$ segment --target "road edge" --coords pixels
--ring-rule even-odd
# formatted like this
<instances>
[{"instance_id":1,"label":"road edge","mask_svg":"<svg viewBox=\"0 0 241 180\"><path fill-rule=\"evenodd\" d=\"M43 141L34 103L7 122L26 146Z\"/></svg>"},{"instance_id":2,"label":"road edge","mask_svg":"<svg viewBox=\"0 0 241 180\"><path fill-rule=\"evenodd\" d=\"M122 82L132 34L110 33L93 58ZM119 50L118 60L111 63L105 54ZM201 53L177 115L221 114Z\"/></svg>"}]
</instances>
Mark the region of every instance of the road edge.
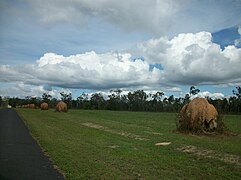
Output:
<instances>
[{"instance_id":1,"label":"road edge","mask_svg":"<svg viewBox=\"0 0 241 180\"><path fill-rule=\"evenodd\" d=\"M66 175L65 175L64 171L59 168L58 165L56 165L51 157L40 143L37 137L34 136L36 135L34 135L26 122L26 119L21 115L22 114L18 112L16 108L12 108L17 114L19 117L23 122L25 126L28 130L28 131L31 136L36 142L45 156L46 156L51 163L53 169L57 170L63 177L65 179L66 179Z\"/></svg>"}]
</instances>

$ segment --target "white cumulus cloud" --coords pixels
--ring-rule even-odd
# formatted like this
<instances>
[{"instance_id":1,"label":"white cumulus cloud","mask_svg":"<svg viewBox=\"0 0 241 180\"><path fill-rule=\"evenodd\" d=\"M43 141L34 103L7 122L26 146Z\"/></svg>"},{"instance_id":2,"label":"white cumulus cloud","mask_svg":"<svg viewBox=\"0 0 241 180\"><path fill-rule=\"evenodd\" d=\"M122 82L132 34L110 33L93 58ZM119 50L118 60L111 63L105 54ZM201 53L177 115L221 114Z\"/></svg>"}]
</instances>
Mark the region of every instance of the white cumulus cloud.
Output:
<instances>
[{"instance_id":1,"label":"white cumulus cloud","mask_svg":"<svg viewBox=\"0 0 241 180\"><path fill-rule=\"evenodd\" d=\"M238 32L240 36L240 38L235 40L234 44L236 45L234 46L241 46L241 26L239 26L238 31Z\"/></svg>"},{"instance_id":2,"label":"white cumulus cloud","mask_svg":"<svg viewBox=\"0 0 241 180\"><path fill-rule=\"evenodd\" d=\"M229 46L222 50L219 45L212 42L212 37L211 33L207 32L201 32L193 34L193 33L180 34L169 41L167 38L153 39L147 41L138 45L134 52L136 56L140 55L144 57L145 61L151 64L160 64L163 68L162 74L162 78L169 82L176 84L191 85L205 84L207 85L234 83L241 83L241 49L234 46Z\"/></svg>"},{"instance_id":3,"label":"white cumulus cloud","mask_svg":"<svg viewBox=\"0 0 241 180\"><path fill-rule=\"evenodd\" d=\"M234 85L238 86L241 85L241 49L234 46L229 46L222 50L218 44L213 43L211 33L207 32L201 32L197 33L191 33L181 34L171 39L163 37L156 39L151 39L145 42L138 44L135 50L123 53L116 53L110 52L99 54L93 51L75 55L65 56L52 53L46 53L38 60L35 63L18 66L0 65L0 82L22 82L26 84L39 86L40 85L50 90L53 87L102 90L106 90L119 88L131 90L142 89L151 91L155 90L180 91L180 85ZM142 58L133 60L133 56Z\"/></svg>"},{"instance_id":4,"label":"white cumulus cloud","mask_svg":"<svg viewBox=\"0 0 241 180\"><path fill-rule=\"evenodd\" d=\"M4 83L2 88L0 88L0 92L1 96L6 97L10 96L11 97L15 97L24 98L28 96L33 97L41 97L43 93L47 93L53 97L54 98L60 99L60 92L70 93L71 91L67 89L63 89L55 90L57 89L47 90L43 87L45 86L40 85L34 86L36 85L29 85L22 83L24 82L19 82L17 83L12 83L8 84Z\"/></svg>"},{"instance_id":5,"label":"white cumulus cloud","mask_svg":"<svg viewBox=\"0 0 241 180\"><path fill-rule=\"evenodd\" d=\"M199 97L203 98L208 97L214 99L223 99L225 97L223 93L212 93L208 91L203 91L205 92L201 92L193 96L191 96L191 99L193 99L197 97Z\"/></svg>"},{"instance_id":6,"label":"white cumulus cloud","mask_svg":"<svg viewBox=\"0 0 241 180\"><path fill-rule=\"evenodd\" d=\"M149 69L149 64L146 62L139 59L133 60L131 59L131 55L127 53L113 53L97 54L93 51L91 52L87 52L83 54L79 54L66 57L52 53L47 53L34 64L28 64L28 65L12 67L7 65L0 65L0 75L1 73L0 81L4 82L19 81L24 82L28 84L39 85L39 84L62 87L71 88L94 89L103 89L127 87L149 86L159 81L161 72L155 68L151 71Z\"/></svg>"}]
</instances>

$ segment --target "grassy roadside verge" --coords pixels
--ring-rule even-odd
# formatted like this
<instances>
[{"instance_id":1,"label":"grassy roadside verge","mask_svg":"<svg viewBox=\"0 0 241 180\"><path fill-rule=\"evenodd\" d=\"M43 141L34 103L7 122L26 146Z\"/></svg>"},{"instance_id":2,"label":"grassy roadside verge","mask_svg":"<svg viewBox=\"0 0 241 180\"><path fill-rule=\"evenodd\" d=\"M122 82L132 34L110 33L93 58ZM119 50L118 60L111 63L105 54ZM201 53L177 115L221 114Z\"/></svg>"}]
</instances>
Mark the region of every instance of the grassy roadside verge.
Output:
<instances>
[{"instance_id":1,"label":"grassy roadside verge","mask_svg":"<svg viewBox=\"0 0 241 180\"><path fill-rule=\"evenodd\" d=\"M23 118L30 131L53 161L65 174L67 179L144 179L239 179L241 176L241 139L240 135L234 136L218 136L214 137L186 135L173 132L175 128L175 114L167 113L126 112L104 111L93 111L71 110L67 113L57 113L52 110L44 111L29 109L16 109ZM223 118L228 128L239 135L241 132L241 116L230 115ZM167 146L156 146L155 144L162 142L172 142Z\"/></svg>"}]
</instances>

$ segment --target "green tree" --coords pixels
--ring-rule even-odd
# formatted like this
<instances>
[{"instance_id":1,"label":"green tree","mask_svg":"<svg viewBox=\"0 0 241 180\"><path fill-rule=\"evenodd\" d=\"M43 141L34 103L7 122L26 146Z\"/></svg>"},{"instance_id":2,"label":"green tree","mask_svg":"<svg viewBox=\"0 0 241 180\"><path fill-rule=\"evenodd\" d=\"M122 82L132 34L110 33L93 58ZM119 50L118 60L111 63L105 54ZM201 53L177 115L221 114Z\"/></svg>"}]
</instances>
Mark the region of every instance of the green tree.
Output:
<instances>
[{"instance_id":1,"label":"green tree","mask_svg":"<svg viewBox=\"0 0 241 180\"><path fill-rule=\"evenodd\" d=\"M174 95L170 95L168 99L168 103L171 104L173 104L175 99L174 100Z\"/></svg>"},{"instance_id":2,"label":"green tree","mask_svg":"<svg viewBox=\"0 0 241 180\"><path fill-rule=\"evenodd\" d=\"M30 104L31 102L31 96L26 96L25 99L25 104Z\"/></svg>"},{"instance_id":3,"label":"green tree","mask_svg":"<svg viewBox=\"0 0 241 180\"><path fill-rule=\"evenodd\" d=\"M10 105L15 108L16 107L21 104L21 100L17 97L15 98L14 96L13 98L9 98L9 102L8 100L9 105Z\"/></svg>"},{"instance_id":4,"label":"green tree","mask_svg":"<svg viewBox=\"0 0 241 180\"><path fill-rule=\"evenodd\" d=\"M61 100L67 104L68 108L71 108L72 106L72 102L71 104L72 100L72 94L71 93L67 94L67 93L62 92L60 93L61 97Z\"/></svg>"},{"instance_id":5,"label":"green tree","mask_svg":"<svg viewBox=\"0 0 241 180\"><path fill-rule=\"evenodd\" d=\"M162 100L161 99L164 94L163 92L156 92L156 93L151 95L152 99L154 102L158 102Z\"/></svg>"},{"instance_id":6,"label":"green tree","mask_svg":"<svg viewBox=\"0 0 241 180\"><path fill-rule=\"evenodd\" d=\"M105 108L105 101L101 93L94 93L96 94L92 94L90 101L92 110L93 109L96 109L100 110Z\"/></svg>"},{"instance_id":7,"label":"green tree","mask_svg":"<svg viewBox=\"0 0 241 180\"><path fill-rule=\"evenodd\" d=\"M189 90L189 93L185 95L184 100L184 104L191 102L190 101L190 97L193 95L195 95L199 93L200 91L200 90L195 88L195 86L191 86Z\"/></svg>"},{"instance_id":8,"label":"green tree","mask_svg":"<svg viewBox=\"0 0 241 180\"><path fill-rule=\"evenodd\" d=\"M49 107L54 108L55 108L55 107L58 102L59 101L55 98L52 98L51 100L50 98Z\"/></svg>"},{"instance_id":9,"label":"green tree","mask_svg":"<svg viewBox=\"0 0 241 180\"><path fill-rule=\"evenodd\" d=\"M43 93L42 97L42 101L48 103L49 104L52 97L52 96L46 93Z\"/></svg>"},{"instance_id":10,"label":"green tree","mask_svg":"<svg viewBox=\"0 0 241 180\"><path fill-rule=\"evenodd\" d=\"M122 91L119 89L115 90L110 90L110 93L112 94L108 95L109 98L107 108L110 110L120 110L122 109L121 105L122 107L122 94L121 96Z\"/></svg>"},{"instance_id":11,"label":"green tree","mask_svg":"<svg viewBox=\"0 0 241 180\"><path fill-rule=\"evenodd\" d=\"M169 97L165 97L163 100L164 107L164 111L169 112L173 112L174 110L174 101L175 103L174 95L170 95Z\"/></svg>"},{"instance_id":12,"label":"green tree","mask_svg":"<svg viewBox=\"0 0 241 180\"><path fill-rule=\"evenodd\" d=\"M151 107L147 109L151 109L153 111L162 111L163 109L163 104L161 100L163 95L165 94L162 92L157 92L154 94L150 94L149 96L153 99L151 100L150 101L150 105Z\"/></svg>"},{"instance_id":13,"label":"green tree","mask_svg":"<svg viewBox=\"0 0 241 180\"><path fill-rule=\"evenodd\" d=\"M226 113L229 112L229 104L227 98L224 98L222 101L222 105L221 110L222 108L222 113Z\"/></svg>"},{"instance_id":14,"label":"green tree","mask_svg":"<svg viewBox=\"0 0 241 180\"><path fill-rule=\"evenodd\" d=\"M81 108L79 109L83 108L83 98L81 94L78 98L77 96L77 108Z\"/></svg>"},{"instance_id":15,"label":"green tree","mask_svg":"<svg viewBox=\"0 0 241 180\"><path fill-rule=\"evenodd\" d=\"M27 96L25 98L25 104L34 104L38 106L39 104L40 103L38 98L37 97Z\"/></svg>"},{"instance_id":16,"label":"green tree","mask_svg":"<svg viewBox=\"0 0 241 180\"><path fill-rule=\"evenodd\" d=\"M237 97L236 98L233 103L234 103L236 107L235 110L236 108L236 112L241 112L241 87L240 86L235 88L237 89L236 90L233 90L233 94Z\"/></svg>"},{"instance_id":17,"label":"green tree","mask_svg":"<svg viewBox=\"0 0 241 180\"><path fill-rule=\"evenodd\" d=\"M200 90L195 88L195 86L191 86L190 89L189 94L191 95L195 95L199 93L200 91Z\"/></svg>"},{"instance_id":18,"label":"green tree","mask_svg":"<svg viewBox=\"0 0 241 180\"><path fill-rule=\"evenodd\" d=\"M145 111L146 109L146 102L148 95L142 90L139 90L135 91L133 93L129 92L127 96L129 101L129 106L130 110L137 111Z\"/></svg>"},{"instance_id":19,"label":"green tree","mask_svg":"<svg viewBox=\"0 0 241 180\"><path fill-rule=\"evenodd\" d=\"M186 94L184 98L184 104L186 104L190 102L190 95L188 94Z\"/></svg>"},{"instance_id":20,"label":"green tree","mask_svg":"<svg viewBox=\"0 0 241 180\"><path fill-rule=\"evenodd\" d=\"M2 105L2 96L0 96L0 108Z\"/></svg>"},{"instance_id":21,"label":"green tree","mask_svg":"<svg viewBox=\"0 0 241 180\"><path fill-rule=\"evenodd\" d=\"M237 89L232 91L234 95L236 95L238 99L241 99L241 87L240 86L235 88Z\"/></svg>"},{"instance_id":22,"label":"green tree","mask_svg":"<svg viewBox=\"0 0 241 180\"><path fill-rule=\"evenodd\" d=\"M82 93L77 99L77 108L86 109L90 109L90 103L88 99L88 94L84 93Z\"/></svg>"},{"instance_id":23,"label":"green tree","mask_svg":"<svg viewBox=\"0 0 241 180\"><path fill-rule=\"evenodd\" d=\"M173 105L173 108L175 112L180 112L180 111L183 106L184 98L180 97L179 98L175 98Z\"/></svg>"}]
</instances>

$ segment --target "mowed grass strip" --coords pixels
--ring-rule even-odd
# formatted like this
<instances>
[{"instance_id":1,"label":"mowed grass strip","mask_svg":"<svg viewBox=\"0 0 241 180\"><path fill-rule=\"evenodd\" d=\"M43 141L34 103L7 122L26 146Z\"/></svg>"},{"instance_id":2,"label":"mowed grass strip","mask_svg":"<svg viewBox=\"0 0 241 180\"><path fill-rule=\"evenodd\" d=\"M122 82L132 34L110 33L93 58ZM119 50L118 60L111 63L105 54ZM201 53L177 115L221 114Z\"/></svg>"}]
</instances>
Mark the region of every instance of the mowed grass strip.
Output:
<instances>
[{"instance_id":1,"label":"mowed grass strip","mask_svg":"<svg viewBox=\"0 0 241 180\"><path fill-rule=\"evenodd\" d=\"M17 109L19 113L23 118L33 136L37 139L40 145L53 161L64 173L67 179L241 179L241 116L235 115L230 115L224 116L224 120L229 129L238 135L232 136L219 135L214 137L181 134L174 131L176 114L170 113L128 112L80 110L71 110L67 113L58 113L53 110L44 111L31 109ZM156 146L155 144L162 142L171 142L171 144L164 146Z\"/></svg>"}]
</instances>

